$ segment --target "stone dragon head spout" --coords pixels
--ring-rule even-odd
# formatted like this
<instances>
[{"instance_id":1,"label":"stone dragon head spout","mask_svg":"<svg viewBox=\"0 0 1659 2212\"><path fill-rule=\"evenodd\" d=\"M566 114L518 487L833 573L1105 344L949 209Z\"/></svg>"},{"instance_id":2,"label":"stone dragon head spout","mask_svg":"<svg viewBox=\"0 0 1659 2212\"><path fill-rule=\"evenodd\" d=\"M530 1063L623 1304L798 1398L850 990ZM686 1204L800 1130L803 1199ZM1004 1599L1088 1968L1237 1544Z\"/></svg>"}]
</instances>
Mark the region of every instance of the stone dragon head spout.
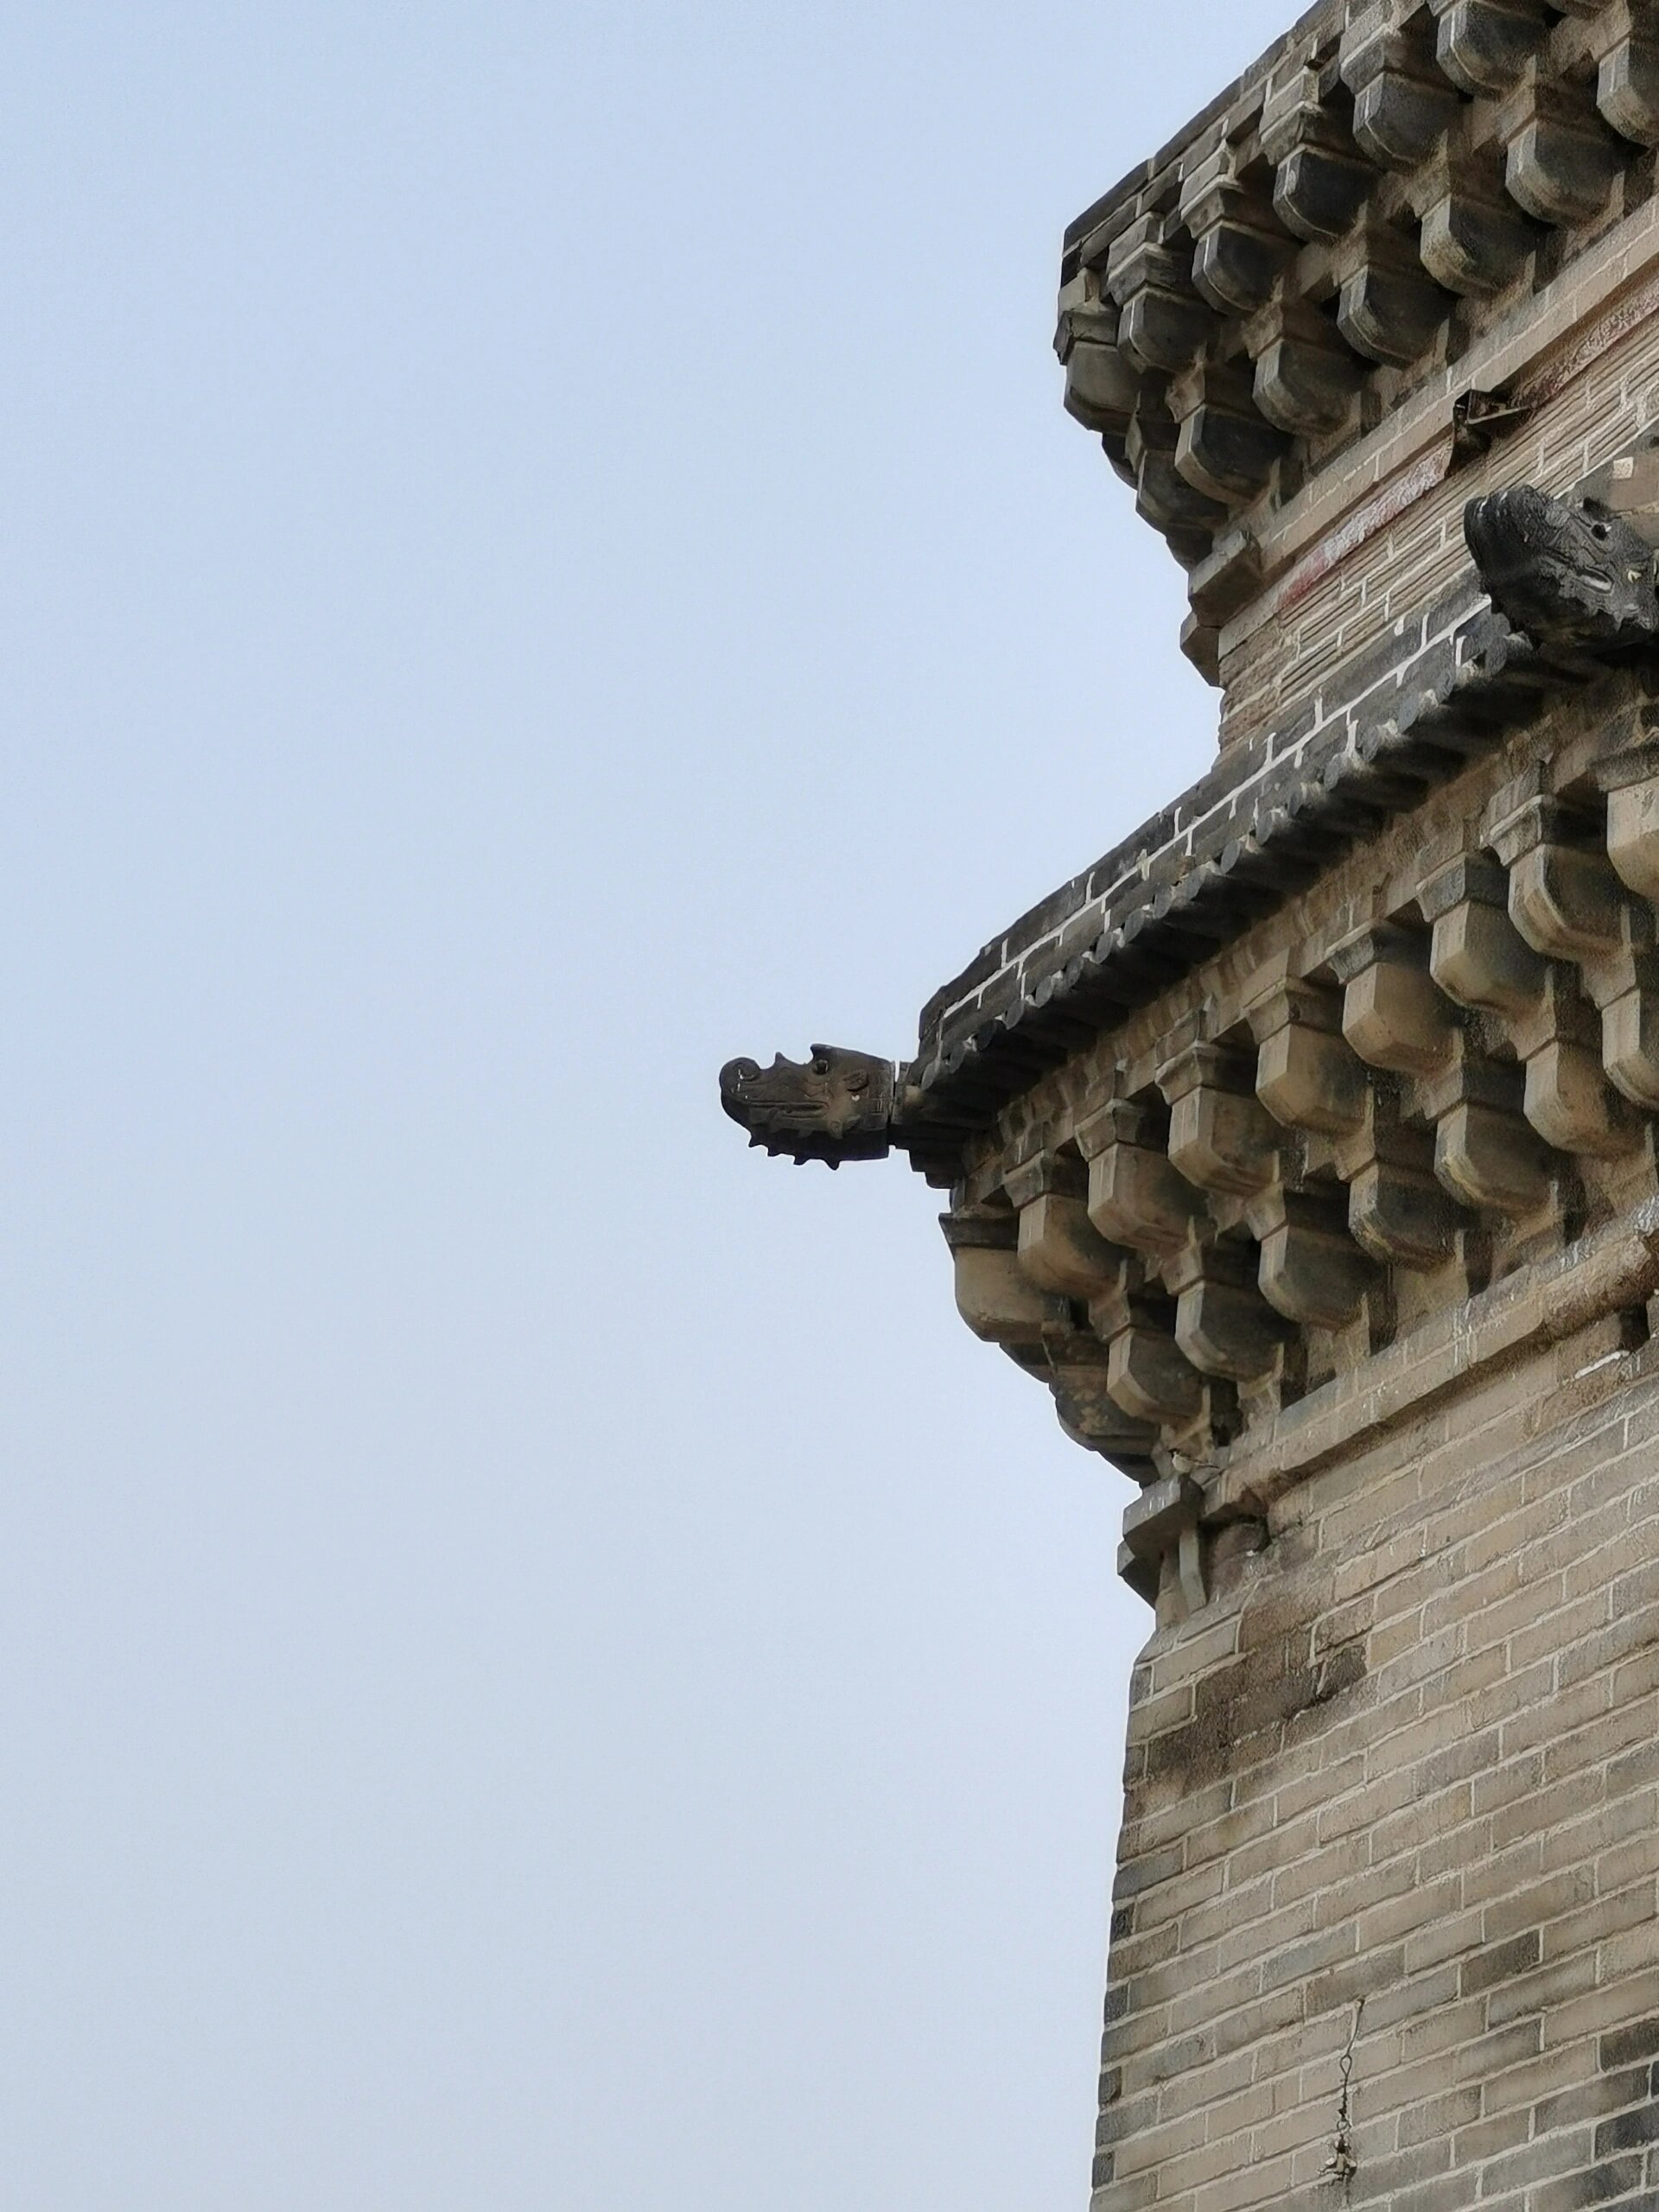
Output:
<instances>
[{"instance_id":1,"label":"stone dragon head spout","mask_svg":"<svg viewBox=\"0 0 1659 2212\"><path fill-rule=\"evenodd\" d=\"M883 1158L892 1147L895 1101L895 1069L892 1062L849 1049L815 1044L806 1063L791 1062L779 1054L766 1069L750 1058L734 1058L720 1070L721 1102L727 1114L748 1131L751 1143L801 1163L817 1159L836 1168L842 1160Z\"/></svg>"},{"instance_id":2,"label":"stone dragon head spout","mask_svg":"<svg viewBox=\"0 0 1659 2212\"><path fill-rule=\"evenodd\" d=\"M1656 593L1654 546L1624 517L1594 500L1562 501L1530 485L1519 485L1471 500L1465 510L1465 536L1484 588L1499 610L1537 643L1618 647L1653 643L1659 635L1659 594Z\"/></svg>"}]
</instances>

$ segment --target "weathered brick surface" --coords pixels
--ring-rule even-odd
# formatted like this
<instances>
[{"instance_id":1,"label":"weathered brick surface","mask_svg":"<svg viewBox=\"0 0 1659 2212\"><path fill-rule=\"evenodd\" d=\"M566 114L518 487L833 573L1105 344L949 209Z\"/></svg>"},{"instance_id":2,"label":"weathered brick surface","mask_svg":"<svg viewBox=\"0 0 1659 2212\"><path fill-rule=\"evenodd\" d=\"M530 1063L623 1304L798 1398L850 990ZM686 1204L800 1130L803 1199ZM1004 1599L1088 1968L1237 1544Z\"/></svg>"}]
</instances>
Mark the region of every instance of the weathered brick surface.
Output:
<instances>
[{"instance_id":1,"label":"weathered brick surface","mask_svg":"<svg viewBox=\"0 0 1659 2212\"><path fill-rule=\"evenodd\" d=\"M1659 1344L1608 1365L1593 1331L1472 1384L1433 1425L1400 1430L1307 1476L1273 1506L1268 1547L1236 1562L1211 1605L1154 1636L1134 1674L1093 2211L1348 2203L1416 2212L1659 2204ZM1344 2196L1325 2171L1338 2129L1339 2059L1352 2037L1352 2176Z\"/></svg>"},{"instance_id":2,"label":"weathered brick surface","mask_svg":"<svg viewBox=\"0 0 1659 2212\"><path fill-rule=\"evenodd\" d=\"M1281 721L1306 703L1322 715L1351 687L1366 656L1388 653L1392 625L1444 594L1469 566L1462 531L1463 507L1478 493L1522 481L1563 493L1624 446L1659 413L1659 317L1650 312L1613 347L1541 402L1522 429L1505 439L1476 468L1452 469L1449 423L1438 442L1439 477L1392 518L1325 567L1315 556L1287 574L1222 641L1223 745Z\"/></svg>"}]
</instances>

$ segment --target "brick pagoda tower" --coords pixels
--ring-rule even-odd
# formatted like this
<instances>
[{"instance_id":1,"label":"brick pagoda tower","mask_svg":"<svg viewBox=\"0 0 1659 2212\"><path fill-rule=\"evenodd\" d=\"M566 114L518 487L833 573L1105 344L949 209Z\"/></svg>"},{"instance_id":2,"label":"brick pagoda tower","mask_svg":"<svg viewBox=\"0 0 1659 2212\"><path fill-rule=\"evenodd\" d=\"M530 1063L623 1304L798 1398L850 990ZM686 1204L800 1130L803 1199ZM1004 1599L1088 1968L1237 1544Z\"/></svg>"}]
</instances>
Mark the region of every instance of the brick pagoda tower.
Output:
<instances>
[{"instance_id":1,"label":"brick pagoda tower","mask_svg":"<svg viewBox=\"0 0 1659 2212\"><path fill-rule=\"evenodd\" d=\"M1659 6L1648 0L1324 0L1181 134L1077 219L1064 243L1058 340L1067 404L1190 578L1183 647L1220 691L1218 760L1201 782L989 943L922 1011L917 1054L902 1064L838 1049L721 1071L726 1109L771 1151L836 1161L899 1152L950 1198L943 1220L962 1318L1049 1391L1067 1433L1134 1478L1118 1566L1154 1618L1133 1681L1092 2212L1239 2212L1254 2206L1529 2212L1659 2206Z\"/></svg>"}]
</instances>

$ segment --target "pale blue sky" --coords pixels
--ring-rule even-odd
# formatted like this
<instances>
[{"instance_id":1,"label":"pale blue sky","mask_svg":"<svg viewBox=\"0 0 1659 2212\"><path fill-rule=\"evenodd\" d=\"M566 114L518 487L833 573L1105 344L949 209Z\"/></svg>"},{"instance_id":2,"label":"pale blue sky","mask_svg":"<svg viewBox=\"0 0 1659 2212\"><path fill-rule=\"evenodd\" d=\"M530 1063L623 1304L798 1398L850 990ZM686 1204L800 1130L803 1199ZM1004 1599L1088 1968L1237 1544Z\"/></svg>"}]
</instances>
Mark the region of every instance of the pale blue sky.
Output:
<instances>
[{"instance_id":1,"label":"pale blue sky","mask_svg":"<svg viewBox=\"0 0 1659 2212\"><path fill-rule=\"evenodd\" d=\"M1179 656L1179 576L1085 435L1064 417L1049 341L1060 229L1284 27L1290 7L531 5L57 5L13 21L0 132L8 761L3 838L0 1485L0 2124L7 2212L1059 2212L1084 2203L1125 1674L1147 1618L1112 1573L1123 1479L1064 1442L1044 1395L956 1320L933 1194L896 1162L830 1175L749 1154L715 1104L719 1062L827 1039L902 1054L921 1001L996 927L1134 825L1209 759L1214 700Z\"/></svg>"}]
</instances>

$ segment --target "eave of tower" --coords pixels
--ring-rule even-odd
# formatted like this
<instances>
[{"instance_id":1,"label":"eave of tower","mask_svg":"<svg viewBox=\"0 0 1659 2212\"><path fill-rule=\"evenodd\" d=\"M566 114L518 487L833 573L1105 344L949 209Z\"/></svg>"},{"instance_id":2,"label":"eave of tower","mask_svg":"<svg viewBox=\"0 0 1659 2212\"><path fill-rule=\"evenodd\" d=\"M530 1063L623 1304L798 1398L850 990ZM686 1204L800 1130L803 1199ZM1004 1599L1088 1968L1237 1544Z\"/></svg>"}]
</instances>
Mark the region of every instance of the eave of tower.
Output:
<instances>
[{"instance_id":1,"label":"eave of tower","mask_svg":"<svg viewBox=\"0 0 1659 2212\"><path fill-rule=\"evenodd\" d=\"M1178 136L1080 216L1065 234L1057 346L1066 369L1068 409L1090 429L1192 579L1186 650L1211 677L1226 685L1229 631L1297 554L1281 519L1324 509L1344 460L1420 393L1445 415L1464 391L1501 397L1515 371L1493 334L1538 324L1540 297L1650 201L1659 131L1659 48L1643 9L1607 0L1495 8L1459 0L1375 0L1374 5L1319 5Z\"/></svg>"}]
</instances>

